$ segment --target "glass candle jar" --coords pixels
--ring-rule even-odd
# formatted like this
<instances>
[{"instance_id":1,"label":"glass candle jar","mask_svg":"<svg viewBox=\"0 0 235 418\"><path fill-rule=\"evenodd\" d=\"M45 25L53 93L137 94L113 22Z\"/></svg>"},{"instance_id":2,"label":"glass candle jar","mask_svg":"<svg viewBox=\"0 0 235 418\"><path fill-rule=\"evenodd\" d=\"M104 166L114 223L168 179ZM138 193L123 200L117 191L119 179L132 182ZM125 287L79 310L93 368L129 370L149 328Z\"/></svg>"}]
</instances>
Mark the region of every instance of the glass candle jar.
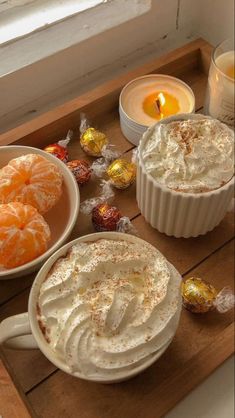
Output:
<instances>
[{"instance_id":1,"label":"glass candle jar","mask_svg":"<svg viewBox=\"0 0 235 418\"><path fill-rule=\"evenodd\" d=\"M235 68L234 55L234 39L228 39L215 48L212 54L205 102L204 113L220 120L230 126L234 128L234 100L235 78L234 72Z\"/></svg>"}]
</instances>

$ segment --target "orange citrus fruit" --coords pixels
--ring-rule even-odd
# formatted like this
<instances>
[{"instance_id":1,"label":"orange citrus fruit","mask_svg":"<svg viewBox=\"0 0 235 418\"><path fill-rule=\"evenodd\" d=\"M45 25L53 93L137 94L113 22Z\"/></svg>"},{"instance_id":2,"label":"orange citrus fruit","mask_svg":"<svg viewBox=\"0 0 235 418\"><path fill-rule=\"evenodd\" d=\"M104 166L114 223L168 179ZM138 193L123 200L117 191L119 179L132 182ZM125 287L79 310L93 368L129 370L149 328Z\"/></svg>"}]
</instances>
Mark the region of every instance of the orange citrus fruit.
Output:
<instances>
[{"instance_id":1,"label":"orange citrus fruit","mask_svg":"<svg viewBox=\"0 0 235 418\"><path fill-rule=\"evenodd\" d=\"M27 154L12 160L4 167L0 171L0 205L14 201L32 205L34 207L42 214L46 213L50 209L56 204L60 197L62 192L62 175L56 165L40 155L36 154Z\"/></svg>"},{"instance_id":2,"label":"orange citrus fruit","mask_svg":"<svg viewBox=\"0 0 235 418\"><path fill-rule=\"evenodd\" d=\"M34 259L46 251L50 237L50 229L43 217L34 207L17 202L12 202L12 203L0 205L0 268L10 269L24 264Z\"/></svg>"}]
</instances>

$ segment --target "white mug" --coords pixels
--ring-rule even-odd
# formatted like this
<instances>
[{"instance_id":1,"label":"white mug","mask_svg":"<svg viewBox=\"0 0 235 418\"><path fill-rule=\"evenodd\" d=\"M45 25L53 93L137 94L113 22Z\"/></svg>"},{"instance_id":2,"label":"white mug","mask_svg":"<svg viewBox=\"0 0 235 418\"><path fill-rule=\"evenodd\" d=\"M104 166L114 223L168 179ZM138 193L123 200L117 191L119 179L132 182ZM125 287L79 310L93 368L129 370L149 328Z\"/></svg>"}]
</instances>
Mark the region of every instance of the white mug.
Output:
<instances>
[{"instance_id":1,"label":"white mug","mask_svg":"<svg viewBox=\"0 0 235 418\"><path fill-rule=\"evenodd\" d=\"M154 363L164 352L167 348L171 341L151 356L143 363L132 370L125 371L123 376L113 377L105 380L98 377L94 378L89 378L78 372L72 373L67 365L57 357L45 339L39 325L37 318L37 305L38 295L41 285L54 263L60 258L66 255L70 247L79 242L87 242L97 240L103 238L105 239L124 240L131 242L139 241L144 242L141 239L131 235L115 232L101 232L87 235L76 239L63 246L48 259L38 273L35 279L30 292L28 304L28 312L12 316L7 318L0 323L0 345L14 349L34 349L39 348L41 351L55 366L73 376L88 380L105 383L119 382L130 378L138 374ZM175 333L178 326L181 310L181 303L179 303L174 332Z\"/></svg>"}]
</instances>

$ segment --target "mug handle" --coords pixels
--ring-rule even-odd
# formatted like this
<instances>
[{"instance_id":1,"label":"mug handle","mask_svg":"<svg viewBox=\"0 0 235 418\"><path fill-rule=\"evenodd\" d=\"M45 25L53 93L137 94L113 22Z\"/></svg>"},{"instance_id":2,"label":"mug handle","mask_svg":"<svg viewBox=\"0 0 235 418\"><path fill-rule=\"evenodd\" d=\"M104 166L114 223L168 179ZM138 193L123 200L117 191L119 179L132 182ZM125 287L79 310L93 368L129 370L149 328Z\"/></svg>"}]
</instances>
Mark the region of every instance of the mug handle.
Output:
<instances>
[{"instance_id":1,"label":"mug handle","mask_svg":"<svg viewBox=\"0 0 235 418\"><path fill-rule=\"evenodd\" d=\"M7 348L16 349L34 349L38 348L36 341L33 336L31 330L28 313L26 312L21 314L15 315L7 318L0 323L0 344Z\"/></svg>"}]
</instances>

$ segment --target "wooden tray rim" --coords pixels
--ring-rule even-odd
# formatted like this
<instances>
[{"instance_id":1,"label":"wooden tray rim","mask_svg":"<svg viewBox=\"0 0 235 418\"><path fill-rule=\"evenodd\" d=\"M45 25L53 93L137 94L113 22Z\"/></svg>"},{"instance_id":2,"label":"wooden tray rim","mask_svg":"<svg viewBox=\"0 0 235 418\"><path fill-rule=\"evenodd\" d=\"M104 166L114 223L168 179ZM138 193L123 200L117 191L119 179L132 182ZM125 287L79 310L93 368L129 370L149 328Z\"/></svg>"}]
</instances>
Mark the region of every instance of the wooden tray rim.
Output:
<instances>
[{"instance_id":1,"label":"wooden tray rim","mask_svg":"<svg viewBox=\"0 0 235 418\"><path fill-rule=\"evenodd\" d=\"M22 139L27 136L40 130L73 113L78 110L90 105L90 104L107 96L115 91L119 92L124 85L133 79L142 75L154 72L173 62L186 56L185 55L194 53L211 55L212 46L208 42L201 38L199 38L166 54L152 60L120 76L102 84L93 89L46 112L33 119L5 132L0 135L0 145L7 145Z\"/></svg>"},{"instance_id":2,"label":"wooden tray rim","mask_svg":"<svg viewBox=\"0 0 235 418\"><path fill-rule=\"evenodd\" d=\"M201 38L170 52L139 67L101 85L47 112L0 135L0 145L10 144L23 139L38 131L83 108L98 100L102 99L115 91L119 92L124 85L130 80L139 76L153 72L177 60L182 58L187 54L196 53L201 54L210 55L212 47L209 43ZM208 376L229 357L234 353L234 324L230 323L222 332L216 336L217 349L214 351L214 346L210 345L206 346L190 359L186 364L184 370L176 370L173 375L163 380L161 391L163 397L165 392L170 391L172 396L168 405L168 410L161 410L161 405L157 412L162 415L172 408L197 385L201 382ZM206 366L195 373L198 355ZM180 393L174 390L177 384L182 384L182 380L185 382ZM187 376L190 371L191 379L187 381ZM205 72L209 69L205 67ZM3 355L3 362L5 360ZM213 358L214 362L210 360Z\"/></svg>"}]
</instances>

